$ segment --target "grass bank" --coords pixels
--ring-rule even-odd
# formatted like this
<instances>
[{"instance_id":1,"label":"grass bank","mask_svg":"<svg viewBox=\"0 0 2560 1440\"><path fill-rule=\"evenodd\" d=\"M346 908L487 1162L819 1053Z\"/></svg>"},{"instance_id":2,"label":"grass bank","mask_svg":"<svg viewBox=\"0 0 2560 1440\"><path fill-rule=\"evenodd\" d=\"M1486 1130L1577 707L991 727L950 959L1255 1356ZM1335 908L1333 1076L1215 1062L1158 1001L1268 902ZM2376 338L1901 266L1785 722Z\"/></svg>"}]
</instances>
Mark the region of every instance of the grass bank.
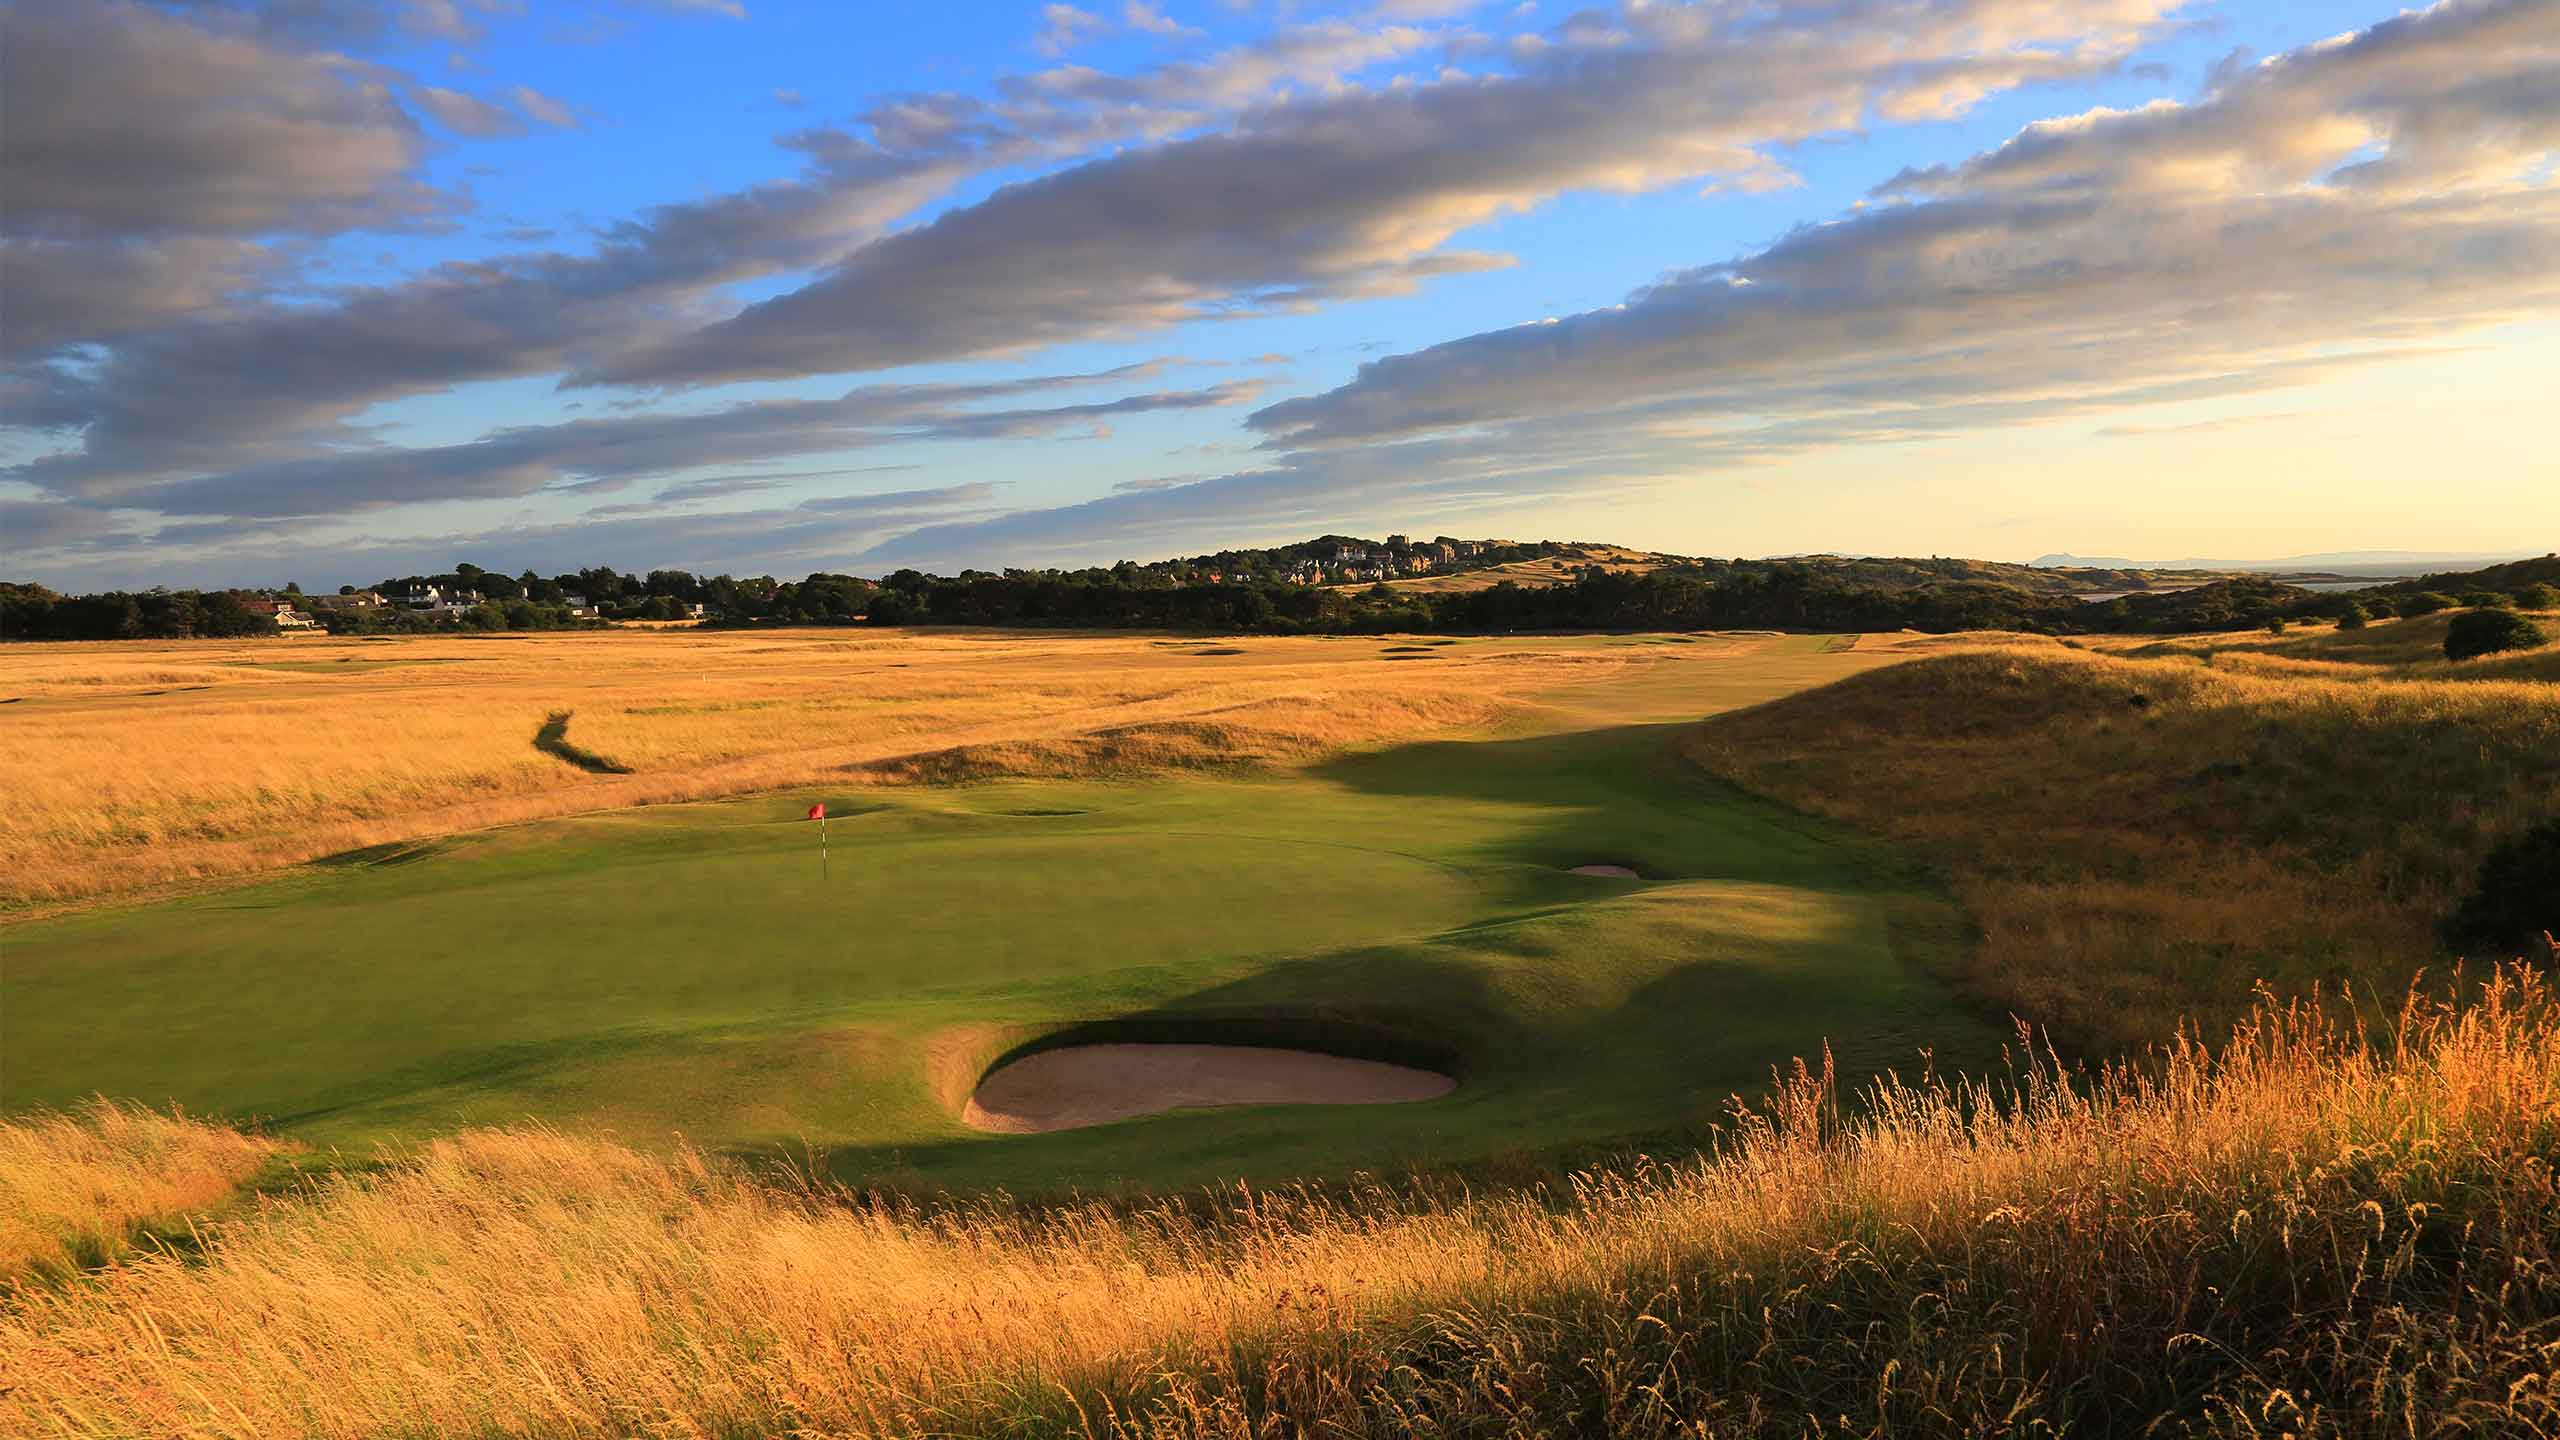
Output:
<instances>
[{"instance_id":1,"label":"grass bank","mask_svg":"<svg viewBox=\"0 0 2560 1440\"><path fill-rule=\"evenodd\" d=\"M2428 623L2405 622L2364 631L2188 642L2131 655L2092 654L2049 644L1945 653L1706 721L1685 744L1706 770L1797 808L1894 841L1940 868L1982 935L1957 977L1976 999L2034 1021L2073 1044L2105 1050L2164 1039L2183 1016L2227 1024L2262 979L2292 991L2323 983L2398 994L2415 970L2449 964L2435 927L2463 896L2488 848L2551 815L2560 786L2560 687L2528 676L2560 657L2560 648L2464 667L2423 659Z\"/></svg>"},{"instance_id":2,"label":"grass bank","mask_svg":"<svg viewBox=\"0 0 2560 1440\"><path fill-rule=\"evenodd\" d=\"M2177 1044L2151 1065L2087 1078L2029 1065L2000 1086L1888 1085L1847 1109L1820 1071L1801 1073L1703 1157L1496 1194L1229 1190L1180 1202L1030 1211L1000 1200L925 1210L814 1185L775 1188L699 1151L660 1156L545 1131L474 1132L226 1223L193 1261L151 1258L0 1305L0 1429L21 1433L259 1436L959 1435L1730 1436L2021 1434L2525 1435L2560 1427L2550 1350L2559 1318L2560 1017L2540 979L2514 973L2464 1009L2413 1001L2385 1040L2313 1003L2261 1006L2221 1045Z\"/></svg>"}]
</instances>

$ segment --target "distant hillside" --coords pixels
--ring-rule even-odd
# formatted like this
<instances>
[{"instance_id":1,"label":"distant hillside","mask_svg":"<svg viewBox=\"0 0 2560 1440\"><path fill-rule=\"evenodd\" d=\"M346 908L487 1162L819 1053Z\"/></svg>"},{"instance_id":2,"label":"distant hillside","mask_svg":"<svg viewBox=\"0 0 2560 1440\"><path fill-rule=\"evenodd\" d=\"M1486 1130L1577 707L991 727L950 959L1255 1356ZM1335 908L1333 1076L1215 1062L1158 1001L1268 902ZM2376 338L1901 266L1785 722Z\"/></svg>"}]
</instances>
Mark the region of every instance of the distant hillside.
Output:
<instances>
[{"instance_id":1,"label":"distant hillside","mask_svg":"<svg viewBox=\"0 0 2560 1440\"><path fill-rule=\"evenodd\" d=\"M2407 593L2438 591L2457 595L2469 591L2489 591L2510 592L2537 583L2560 586L2560 552L2532 558L2515 560L2474 570L2429 573L2423 577L2376 588L2385 593Z\"/></svg>"},{"instance_id":2,"label":"distant hillside","mask_svg":"<svg viewBox=\"0 0 2560 1440\"><path fill-rule=\"evenodd\" d=\"M2119 557L2086 557L2065 553L2043 554L2030 563L2033 567L2202 571L2223 573L2326 574L2346 578L2411 575L2422 570L2505 561L2524 557L2525 551L2459 552L2428 552L2369 550L2307 554L2275 559L2227 560L2191 557L2172 561L2139 562Z\"/></svg>"},{"instance_id":3,"label":"distant hillside","mask_svg":"<svg viewBox=\"0 0 2560 1440\"><path fill-rule=\"evenodd\" d=\"M1994 583L2039 596L2071 596L2185 589L2225 578L2229 573L2090 563L2068 568L1949 557L1907 557L1804 555L1781 560L1702 562L1709 571L1727 573L1764 572L1778 568L1804 568L1846 584L1895 591L1952 583Z\"/></svg>"},{"instance_id":4,"label":"distant hillside","mask_svg":"<svg viewBox=\"0 0 2560 1440\"><path fill-rule=\"evenodd\" d=\"M1407 582L1559 560L1559 578L1570 578L1571 563L1618 552L1619 547L1562 542L1459 538L1443 535L1420 541L1399 533L1379 539L1328 533L1312 540L1273 547L1232 549L1192 557L1143 563L1122 561L1113 572L1182 584L1273 583L1320 586Z\"/></svg>"},{"instance_id":5,"label":"distant hillside","mask_svg":"<svg viewBox=\"0 0 2560 1440\"><path fill-rule=\"evenodd\" d=\"M1593 567L1613 573L1642 574L1669 566L1693 565L1700 563L1683 557L1600 543L1565 542L1541 558L1511 561L1477 568L1453 566L1443 572L1384 581L1393 590L1422 594L1449 594L1485 589L1506 582L1524 586L1547 586L1571 582ZM1357 579L1338 583L1361 584Z\"/></svg>"}]
</instances>

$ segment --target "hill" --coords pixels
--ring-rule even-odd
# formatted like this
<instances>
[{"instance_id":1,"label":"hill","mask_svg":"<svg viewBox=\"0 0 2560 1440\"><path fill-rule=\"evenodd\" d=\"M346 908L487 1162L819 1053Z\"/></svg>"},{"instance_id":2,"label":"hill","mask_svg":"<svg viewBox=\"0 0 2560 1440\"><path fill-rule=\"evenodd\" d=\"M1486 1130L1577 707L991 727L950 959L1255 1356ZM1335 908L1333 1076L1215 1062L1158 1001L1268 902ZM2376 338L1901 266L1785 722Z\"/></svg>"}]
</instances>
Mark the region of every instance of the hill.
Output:
<instances>
[{"instance_id":1,"label":"hill","mask_svg":"<svg viewBox=\"0 0 2560 1440\"><path fill-rule=\"evenodd\" d=\"M2436 572L2379 588L2381 593L2406 594L2432 591L2457 595L2477 591L2512 593L2529 585L2542 584L2560 587L2560 554L2548 554L2538 557L2511 561L2472 570Z\"/></svg>"},{"instance_id":2,"label":"hill","mask_svg":"<svg viewBox=\"0 0 2560 1440\"><path fill-rule=\"evenodd\" d=\"M2157 1042L2183 1017L2216 1024L2238 1013L2262 979L2286 993L2346 983L2393 995L2417 968L2451 962L2434 935L2490 847L2550 815L2560 761L2560 647L2456 667L2441 659L2443 615L2288 639L2183 641L2107 655L2050 643L1950 652L1707 721L1687 752L1716 774L1815 814L1899 841L1941 868L1982 933L1959 981L1977 999L2093 1051Z\"/></svg>"}]
</instances>

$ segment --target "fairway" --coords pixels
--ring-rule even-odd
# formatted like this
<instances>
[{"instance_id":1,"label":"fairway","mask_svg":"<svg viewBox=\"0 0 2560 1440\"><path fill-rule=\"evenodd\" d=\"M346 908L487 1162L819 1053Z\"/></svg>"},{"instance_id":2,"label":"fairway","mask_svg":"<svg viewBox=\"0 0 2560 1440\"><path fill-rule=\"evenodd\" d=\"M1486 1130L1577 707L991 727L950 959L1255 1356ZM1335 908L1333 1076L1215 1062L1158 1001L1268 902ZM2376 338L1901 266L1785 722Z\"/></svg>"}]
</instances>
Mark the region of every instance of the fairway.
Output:
<instances>
[{"instance_id":1,"label":"fairway","mask_svg":"<svg viewBox=\"0 0 2560 1440\"><path fill-rule=\"evenodd\" d=\"M1350 752L1297 768L1119 782L1026 780L937 787L839 787L621 810L368 851L229 891L18 923L10 928L0 1075L12 1111L104 1094L263 1123L274 1133L361 1155L377 1143L528 1119L750 1152L820 1150L838 1175L893 1185L1038 1191L1350 1172L1521 1156L1694 1127L1793 1057L1832 1049L1846 1073L1986 1058L1996 1037L1921 973L1925 947L1950 943L1950 912L1908 878L1764 805L1692 777L1668 751L1683 718L1845 671L1865 658L1792 641L1692 648L1679 661L1552 690L1489 731ZM989 1134L964 1125L960 1111L979 1076L1024 1047L1077 1039L1286 1043L1449 1073L1455 1092L1421 1104L1194 1110L1051 1134ZM832 815L824 870L807 806L823 801ZM1641 880L1570 873L1595 864L1636 870Z\"/></svg>"}]
</instances>

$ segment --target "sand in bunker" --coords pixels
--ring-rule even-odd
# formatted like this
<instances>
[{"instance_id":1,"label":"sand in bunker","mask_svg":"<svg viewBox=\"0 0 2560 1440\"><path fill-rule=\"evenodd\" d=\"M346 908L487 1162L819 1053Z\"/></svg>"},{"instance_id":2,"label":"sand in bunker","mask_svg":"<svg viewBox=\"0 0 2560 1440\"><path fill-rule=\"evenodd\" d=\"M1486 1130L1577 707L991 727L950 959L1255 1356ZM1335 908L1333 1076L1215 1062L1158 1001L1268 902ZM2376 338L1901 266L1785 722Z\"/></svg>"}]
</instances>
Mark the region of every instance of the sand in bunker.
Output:
<instances>
[{"instance_id":1,"label":"sand in bunker","mask_svg":"<svg viewBox=\"0 0 2560 1440\"><path fill-rule=\"evenodd\" d=\"M1041 1051L998 1069L983 1079L962 1113L964 1122L981 1130L1026 1133L1075 1128L1181 1108L1236 1105L1405 1103L1438 1098L1455 1088L1451 1077L1405 1066L1292 1049L1204 1044L1100 1044Z\"/></svg>"}]
</instances>

